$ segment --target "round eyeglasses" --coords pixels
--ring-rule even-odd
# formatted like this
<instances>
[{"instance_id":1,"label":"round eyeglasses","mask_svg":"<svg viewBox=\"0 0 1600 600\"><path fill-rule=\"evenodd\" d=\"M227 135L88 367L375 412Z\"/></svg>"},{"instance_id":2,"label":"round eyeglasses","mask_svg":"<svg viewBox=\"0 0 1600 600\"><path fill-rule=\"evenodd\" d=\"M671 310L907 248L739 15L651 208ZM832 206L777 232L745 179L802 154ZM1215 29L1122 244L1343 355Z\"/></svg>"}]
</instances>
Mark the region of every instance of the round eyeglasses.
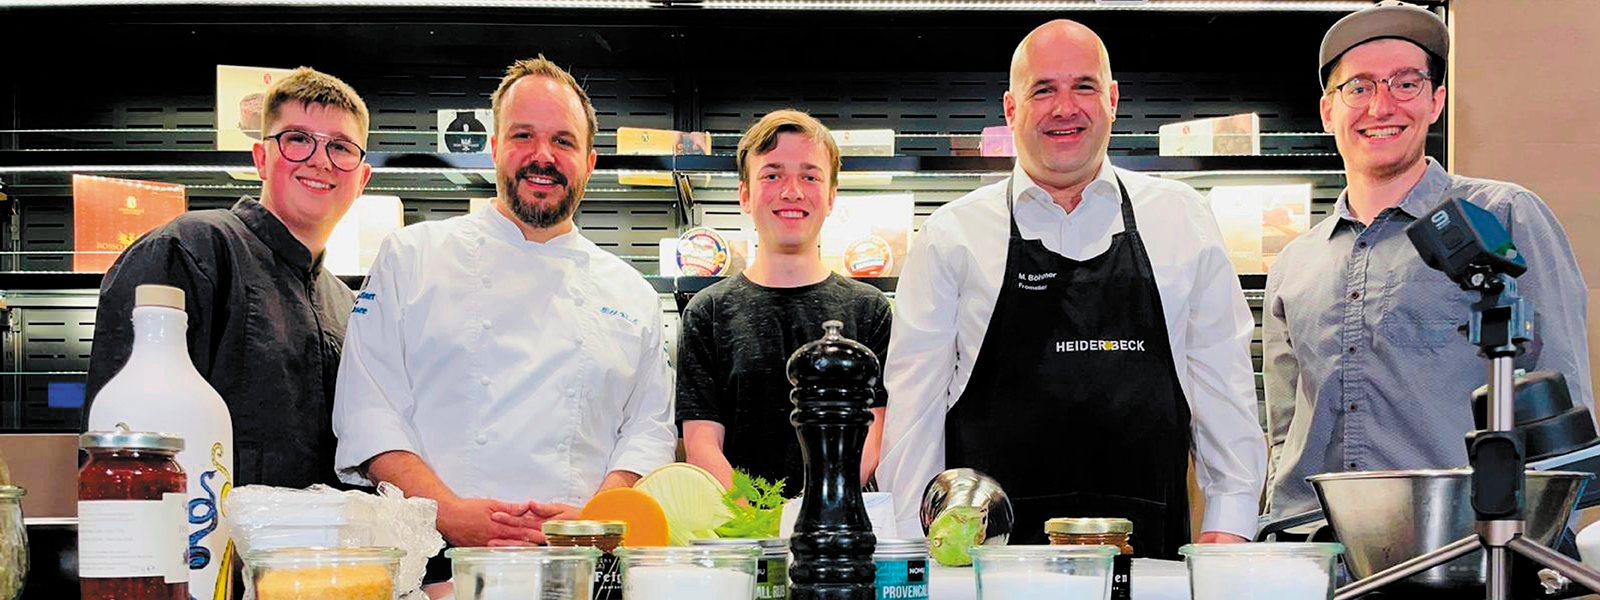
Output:
<instances>
[{"instance_id":1,"label":"round eyeglasses","mask_svg":"<svg viewBox=\"0 0 1600 600\"><path fill-rule=\"evenodd\" d=\"M332 166L342 171L353 171L362 164L366 151L353 142L346 140L294 129L288 129L264 138L275 140L284 158L292 162L303 162L309 160L316 151L319 144L323 145Z\"/></svg>"},{"instance_id":2,"label":"round eyeglasses","mask_svg":"<svg viewBox=\"0 0 1600 600\"><path fill-rule=\"evenodd\" d=\"M1376 80L1360 77L1353 78L1335 87L1330 93L1337 91L1346 105L1357 109L1366 107L1376 95L1379 84L1383 84L1388 90L1389 95L1396 101L1407 101L1418 97L1430 82L1429 75L1426 71L1408 70L1395 74L1386 79Z\"/></svg>"}]
</instances>

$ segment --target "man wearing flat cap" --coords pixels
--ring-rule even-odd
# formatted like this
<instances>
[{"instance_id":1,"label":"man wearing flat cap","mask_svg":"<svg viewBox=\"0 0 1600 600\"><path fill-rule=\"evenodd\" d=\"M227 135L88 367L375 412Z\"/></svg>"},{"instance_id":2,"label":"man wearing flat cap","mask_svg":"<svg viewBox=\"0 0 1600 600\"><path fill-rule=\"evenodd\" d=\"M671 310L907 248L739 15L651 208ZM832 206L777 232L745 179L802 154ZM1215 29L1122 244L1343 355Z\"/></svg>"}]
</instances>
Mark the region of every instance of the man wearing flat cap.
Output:
<instances>
[{"instance_id":1,"label":"man wearing flat cap","mask_svg":"<svg viewBox=\"0 0 1600 600\"><path fill-rule=\"evenodd\" d=\"M1585 320L1587 287L1563 229L1544 202L1532 192L1515 184L1453 175L1423 152L1428 129L1443 113L1446 97L1444 79L1450 34L1442 20L1426 9L1388 0L1340 19L1326 34L1320 49L1321 117L1325 131L1332 133L1345 166L1347 184L1331 215L1287 246L1269 272L1263 314L1264 368L1270 442L1269 519L1274 521L1317 509L1320 503L1306 477L1327 472L1459 467L1467 462L1464 434L1475 429L1469 395L1486 381L1486 365L1458 329L1467 323L1475 297L1423 263L1403 229L1448 199L1462 198L1490 211L1505 225L1530 268L1517 282L1533 313L1536 329L1516 368L1557 370L1565 375L1573 400L1593 409Z\"/></svg>"}]
</instances>

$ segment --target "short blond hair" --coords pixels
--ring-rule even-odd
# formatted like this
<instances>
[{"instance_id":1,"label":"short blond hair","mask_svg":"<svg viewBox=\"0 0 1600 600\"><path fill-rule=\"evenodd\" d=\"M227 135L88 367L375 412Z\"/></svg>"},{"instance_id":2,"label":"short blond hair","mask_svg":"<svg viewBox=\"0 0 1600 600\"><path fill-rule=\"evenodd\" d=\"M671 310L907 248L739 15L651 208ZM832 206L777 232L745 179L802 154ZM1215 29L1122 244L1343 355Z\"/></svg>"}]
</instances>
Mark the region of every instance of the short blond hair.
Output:
<instances>
[{"instance_id":1,"label":"short blond hair","mask_svg":"<svg viewBox=\"0 0 1600 600\"><path fill-rule=\"evenodd\" d=\"M303 66L294 70L288 75L273 82L267 91L262 114L261 133L266 136L274 121L279 117L282 107L289 102L298 102L306 107L316 105L343 110L357 119L364 146L370 125L370 115L366 104L353 88L334 76Z\"/></svg>"},{"instance_id":2,"label":"short blond hair","mask_svg":"<svg viewBox=\"0 0 1600 600\"><path fill-rule=\"evenodd\" d=\"M779 135L785 133L798 133L812 142L823 146L829 158L829 184L831 189L837 189L841 160L840 150L829 129L816 119L803 111L792 109L781 109L767 113L745 132L738 143L736 159L740 184L749 185L749 175L746 169L751 157L771 152L777 145Z\"/></svg>"},{"instance_id":3,"label":"short blond hair","mask_svg":"<svg viewBox=\"0 0 1600 600\"><path fill-rule=\"evenodd\" d=\"M568 86L578 96L588 122L587 147L593 149L598 130L597 113L587 93L571 74L540 54L535 58L518 60L510 66L491 98L492 110L496 123L496 130L500 128L503 99L510 87L522 78L532 76L552 79Z\"/></svg>"}]
</instances>

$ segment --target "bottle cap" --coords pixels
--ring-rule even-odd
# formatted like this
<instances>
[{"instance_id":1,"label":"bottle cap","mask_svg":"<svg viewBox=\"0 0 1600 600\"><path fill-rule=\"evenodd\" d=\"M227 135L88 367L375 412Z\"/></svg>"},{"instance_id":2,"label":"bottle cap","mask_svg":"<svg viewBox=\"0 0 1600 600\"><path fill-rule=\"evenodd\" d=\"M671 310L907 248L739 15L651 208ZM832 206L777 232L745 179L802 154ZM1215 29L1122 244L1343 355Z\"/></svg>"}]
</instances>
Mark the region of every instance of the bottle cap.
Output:
<instances>
[{"instance_id":1,"label":"bottle cap","mask_svg":"<svg viewBox=\"0 0 1600 600\"><path fill-rule=\"evenodd\" d=\"M152 306L158 306L172 308L185 311L185 295L182 289L166 285L152 284L141 284L136 287L135 296L135 307Z\"/></svg>"}]
</instances>

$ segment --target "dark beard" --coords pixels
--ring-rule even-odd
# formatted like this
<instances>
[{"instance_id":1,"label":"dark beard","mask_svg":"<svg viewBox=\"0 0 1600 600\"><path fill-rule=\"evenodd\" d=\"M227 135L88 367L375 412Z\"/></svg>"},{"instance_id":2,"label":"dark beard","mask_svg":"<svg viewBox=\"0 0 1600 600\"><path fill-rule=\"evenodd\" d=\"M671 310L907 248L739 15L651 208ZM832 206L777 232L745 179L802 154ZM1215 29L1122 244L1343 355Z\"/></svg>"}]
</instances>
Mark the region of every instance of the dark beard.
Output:
<instances>
[{"instance_id":1,"label":"dark beard","mask_svg":"<svg viewBox=\"0 0 1600 600\"><path fill-rule=\"evenodd\" d=\"M512 178L502 178L501 188L507 191L507 203L520 220L531 227L538 229L547 229L568 219L575 213L576 207L582 195L583 181L574 186L570 180L552 166L542 166L530 164L522 168ZM523 198L518 185L519 179L539 175L551 178L565 189L565 196L553 205L540 202L538 198Z\"/></svg>"}]
</instances>

